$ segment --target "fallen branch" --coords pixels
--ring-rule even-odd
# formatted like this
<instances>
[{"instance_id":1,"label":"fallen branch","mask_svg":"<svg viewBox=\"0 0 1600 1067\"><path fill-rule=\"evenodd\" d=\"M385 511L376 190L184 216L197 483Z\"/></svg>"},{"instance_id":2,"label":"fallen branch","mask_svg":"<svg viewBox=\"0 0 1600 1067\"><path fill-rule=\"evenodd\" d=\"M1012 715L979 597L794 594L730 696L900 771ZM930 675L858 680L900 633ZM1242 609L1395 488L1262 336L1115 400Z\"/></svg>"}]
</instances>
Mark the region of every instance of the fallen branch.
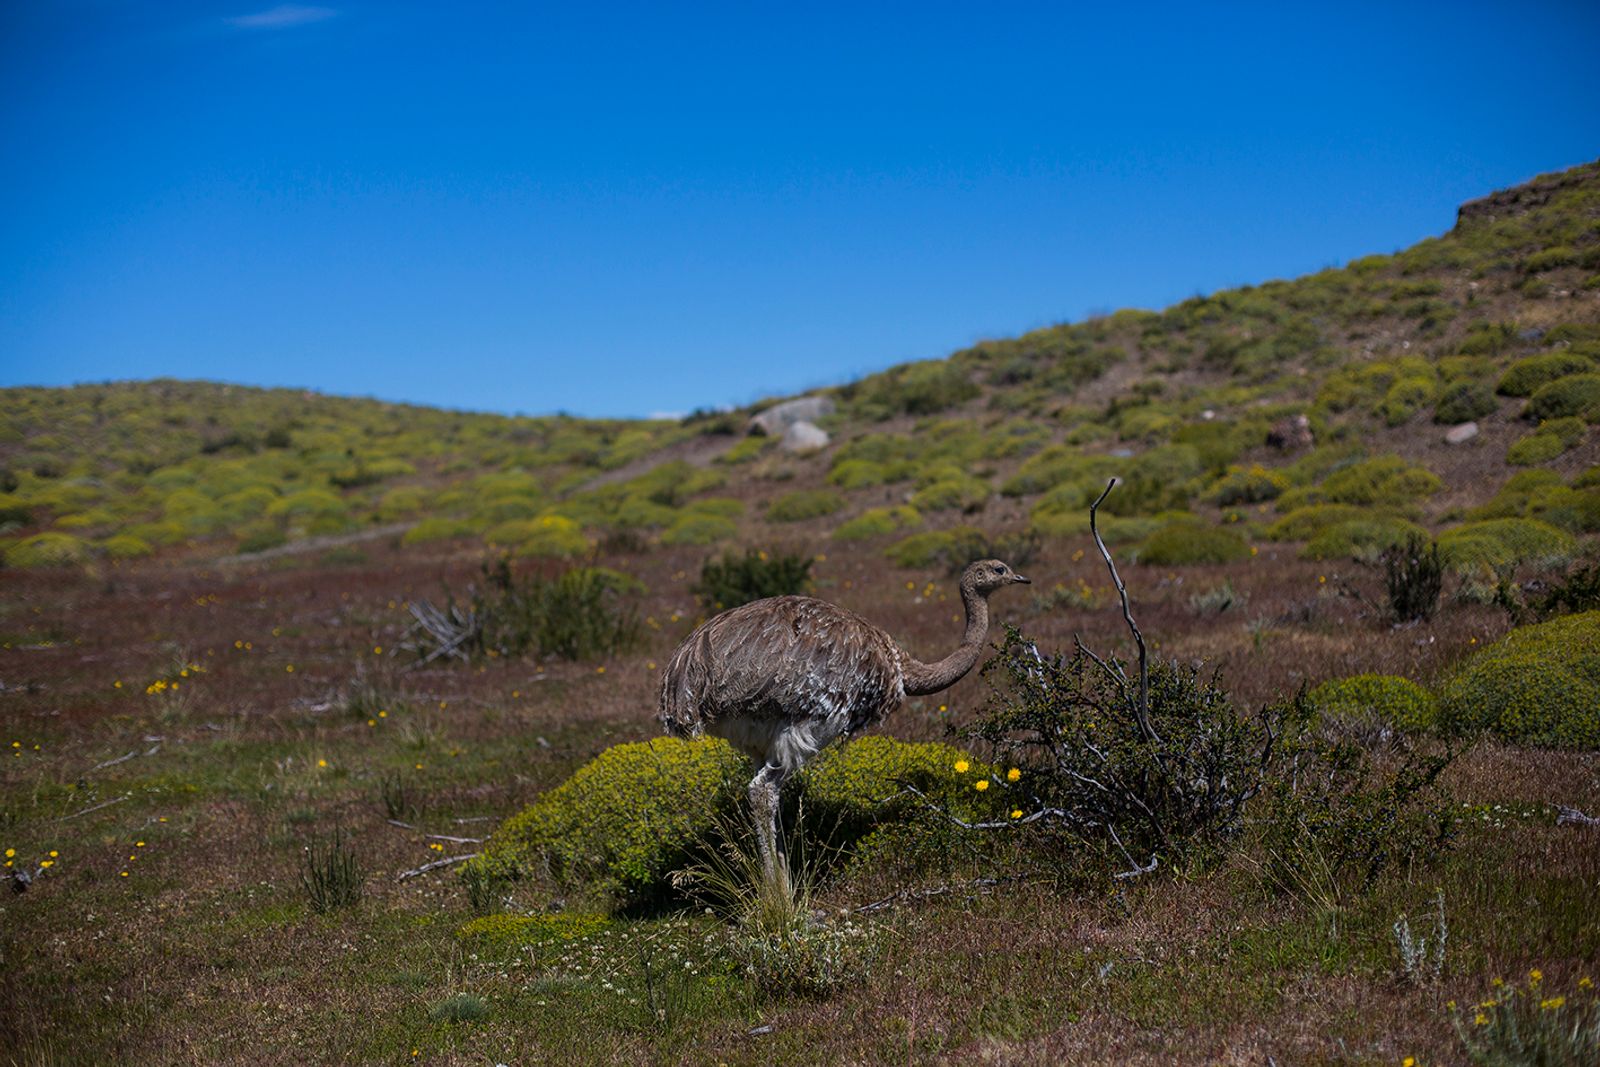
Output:
<instances>
[{"instance_id":1,"label":"fallen branch","mask_svg":"<svg viewBox=\"0 0 1600 1067\"><path fill-rule=\"evenodd\" d=\"M473 853L443 858L414 869L402 872L397 877L397 881L402 881L431 871L436 869L477 857L481 853L475 852Z\"/></svg>"},{"instance_id":2,"label":"fallen branch","mask_svg":"<svg viewBox=\"0 0 1600 1067\"><path fill-rule=\"evenodd\" d=\"M129 799L132 794L125 795L97 804L66 816L60 817L55 821L67 821L102 809Z\"/></svg>"},{"instance_id":3,"label":"fallen branch","mask_svg":"<svg viewBox=\"0 0 1600 1067\"><path fill-rule=\"evenodd\" d=\"M125 762L133 758L138 755L138 750L133 750L122 756L105 761L91 768L91 772L99 770Z\"/></svg>"},{"instance_id":4,"label":"fallen branch","mask_svg":"<svg viewBox=\"0 0 1600 1067\"><path fill-rule=\"evenodd\" d=\"M1571 824L1587 826L1600 826L1600 818L1588 815L1580 810L1562 805L1556 805L1557 813L1556 826Z\"/></svg>"},{"instance_id":5,"label":"fallen branch","mask_svg":"<svg viewBox=\"0 0 1600 1067\"><path fill-rule=\"evenodd\" d=\"M1116 568L1112 556L1097 530L1097 509L1120 480L1114 477L1109 480L1105 489L1090 507L1090 527L1093 538L1107 566L1120 598L1123 616L1137 647L1139 663L1139 686L1133 705L1138 724L1148 740L1159 744L1160 740L1149 720L1149 676L1146 644L1132 615L1126 586Z\"/></svg>"},{"instance_id":6,"label":"fallen branch","mask_svg":"<svg viewBox=\"0 0 1600 1067\"><path fill-rule=\"evenodd\" d=\"M960 883L948 884L932 887L900 890L881 899L852 910L858 914L868 913L892 906L900 901L909 899L918 900L930 899L963 889L990 889L1012 878L981 877Z\"/></svg>"},{"instance_id":7,"label":"fallen branch","mask_svg":"<svg viewBox=\"0 0 1600 1067\"><path fill-rule=\"evenodd\" d=\"M424 839L446 841L454 843L483 843L483 839L479 838L432 834L423 833ZM390 825L418 832L422 832L419 827L392 818L386 820Z\"/></svg>"}]
</instances>

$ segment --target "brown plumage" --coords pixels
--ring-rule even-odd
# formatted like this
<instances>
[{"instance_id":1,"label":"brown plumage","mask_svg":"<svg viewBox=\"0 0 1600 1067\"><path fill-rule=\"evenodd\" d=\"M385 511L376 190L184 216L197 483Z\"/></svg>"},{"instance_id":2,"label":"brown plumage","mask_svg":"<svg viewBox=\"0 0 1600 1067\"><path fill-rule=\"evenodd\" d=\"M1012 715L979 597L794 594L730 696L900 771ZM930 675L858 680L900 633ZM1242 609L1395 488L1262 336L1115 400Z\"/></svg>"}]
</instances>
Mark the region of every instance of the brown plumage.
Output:
<instances>
[{"instance_id":1,"label":"brown plumage","mask_svg":"<svg viewBox=\"0 0 1600 1067\"><path fill-rule=\"evenodd\" d=\"M674 654L663 675L658 713L667 732L687 738L710 734L725 738L754 758L758 769L749 789L766 870L776 872L777 801L784 779L828 744L879 722L900 705L906 695L927 695L951 686L971 669L982 651L988 627L987 597L997 588L1029 581L996 559L970 563L959 582L967 620L962 642L953 654L933 664L920 663L901 650L885 632L849 610L808 596L765 598L719 614L694 630Z\"/></svg>"}]
</instances>

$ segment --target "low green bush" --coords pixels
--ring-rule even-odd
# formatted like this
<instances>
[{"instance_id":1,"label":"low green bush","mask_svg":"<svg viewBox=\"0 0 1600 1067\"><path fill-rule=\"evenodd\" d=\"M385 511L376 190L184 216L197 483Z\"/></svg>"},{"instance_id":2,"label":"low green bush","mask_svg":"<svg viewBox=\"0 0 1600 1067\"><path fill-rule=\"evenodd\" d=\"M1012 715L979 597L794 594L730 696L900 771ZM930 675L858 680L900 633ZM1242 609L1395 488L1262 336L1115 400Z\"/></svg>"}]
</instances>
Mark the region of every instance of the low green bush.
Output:
<instances>
[{"instance_id":1,"label":"low green bush","mask_svg":"<svg viewBox=\"0 0 1600 1067\"><path fill-rule=\"evenodd\" d=\"M964 511L973 511L981 508L990 495L990 488L987 482L975 477L957 472L949 472L917 491L910 501L915 508L925 511L934 511L958 508Z\"/></svg>"},{"instance_id":2,"label":"low green bush","mask_svg":"<svg viewBox=\"0 0 1600 1067\"><path fill-rule=\"evenodd\" d=\"M402 535L401 542L408 545L468 536L474 532L471 525L461 520L443 517L430 517L421 520Z\"/></svg>"},{"instance_id":3,"label":"low green bush","mask_svg":"<svg viewBox=\"0 0 1600 1067\"><path fill-rule=\"evenodd\" d=\"M738 526L732 519L712 514L690 513L681 516L661 534L662 544L673 545L708 545L732 539L738 535Z\"/></svg>"},{"instance_id":4,"label":"low green bush","mask_svg":"<svg viewBox=\"0 0 1600 1067\"><path fill-rule=\"evenodd\" d=\"M1441 489L1443 484L1437 475L1423 467L1412 465L1397 456L1389 455L1366 460L1330 474L1317 489L1326 501L1358 505L1375 505L1406 506Z\"/></svg>"},{"instance_id":5,"label":"low green bush","mask_svg":"<svg viewBox=\"0 0 1600 1067\"><path fill-rule=\"evenodd\" d=\"M1437 700L1426 688L1404 677L1374 674L1365 674L1325 682L1309 691L1308 699L1324 719L1359 726L1371 723L1409 732L1433 728L1437 714Z\"/></svg>"},{"instance_id":6,"label":"low green bush","mask_svg":"<svg viewBox=\"0 0 1600 1067\"><path fill-rule=\"evenodd\" d=\"M590 550L590 543L577 523L558 515L545 515L528 521L526 532L514 545L515 555L549 558L572 558L584 555Z\"/></svg>"},{"instance_id":7,"label":"low green bush","mask_svg":"<svg viewBox=\"0 0 1600 1067\"><path fill-rule=\"evenodd\" d=\"M1514 630L1501 641L1474 654L1440 688L1440 722L1456 730L1488 729L1509 741L1552 747L1584 749L1600 748L1600 611L1589 611Z\"/></svg>"},{"instance_id":8,"label":"low green bush","mask_svg":"<svg viewBox=\"0 0 1600 1067\"><path fill-rule=\"evenodd\" d=\"M809 587L813 557L797 554L773 553L757 550L748 550L741 555L731 554L704 563L698 582L690 589L709 611L721 611L764 598L804 593Z\"/></svg>"},{"instance_id":9,"label":"low green bush","mask_svg":"<svg viewBox=\"0 0 1600 1067\"><path fill-rule=\"evenodd\" d=\"M1432 418L1435 423L1448 425L1477 420L1494 412L1498 406L1491 389L1481 381L1455 381L1441 390L1436 401Z\"/></svg>"},{"instance_id":10,"label":"low green bush","mask_svg":"<svg viewBox=\"0 0 1600 1067\"><path fill-rule=\"evenodd\" d=\"M91 552L89 544L76 536L57 532L45 532L23 539L6 549L4 558L7 566L23 568L76 566L88 562Z\"/></svg>"},{"instance_id":11,"label":"low green bush","mask_svg":"<svg viewBox=\"0 0 1600 1067\"><path fill-rule=\"evenodd\" d=\"M541 574L515 575L504 558L485 568L487 589L473 597L473 611L480 623L478 648L504 656L528 652L572 660L589 659L625 650L637 642L640 630L634 596L643 588L633 577L602 567L575 567L552 578Z\"/></svg>"},{"instance_id":12,"label":"low green bush","mask_svg":"<svg viewBox=\"0 0 1600 1067\"><path fill-rule=\"evenodd\" d=\"M1232 467L1212 485L1207 495L1222 508L1267 501L1277 498L1291 484L1287 475L1280 471L1269 470L1257 464L1248 468Z\"/></svg>"},{"instance_id":13,"label":"low green bush","mask_svg":"<svg viewBox=\"0 0 1600 1067\"><path fill-rule=\"evenodd\" d=\"M1553 352L1525 358L1513 363L1497 384L1496 391L1502 395L1518 397L1530 397L1538 388L1566 376L1594 371L1595 364L1587 358L1564 352Z\"/></svg>"},{"instance_id":14,"label":"low green bush","mask_svg":"<svg viewBox=\"0 0 1600 1067\"><path fill-rule=\"evenodd\" d=\"M1371 510L1346 504L1310 504L1293 510L1270 525L1266 531L1266 537L1276 541L1290 541L1309 540L1324 530L1343 523L1371 517Z\"/></svg>"},{"instance_id":15,"label":"low green bush","mask_svg":"<svg viewBox=\"0 0 1600 1067\"><path fill-rule=\"evenodd\" d=\"M951 529L914 534L895 543L886 549L886 555L900 567L919 568L931 566L940 561L945 553L964 539L982 536L981 532L969 527L956 527Z\"/></svg>"},{"instance_id":16,"label":"low green bush","mask_svg":"<svg viewBox=\"0 0 1600 1067\"><path fill-rule=\"evenodd\" d=\"M240 528L236 551L240 553L255 553L282 546L288 542L287 534L280 524L271 520L262 520Z\"/></svg>"},{"instance_id":17,"label":"low green bush","mask_svg":"<svg viewBox=\"0 0 1600 1067\"><path fill-rule=\"evenodd\" d=\"M1571 559L1576 550L1576 542L1572 535L1550 524L1527 518L1504 518L1471 522L1446 530L1437 539L1444 561L1456 572L1484 577L1491 575L1499 568L1526 565L1545 567L1561 565Z\"/></svg>"},{"instance_id":18,"label":"low green bush","mask_svg":"<svg viewBox=\"0 0 1600 1067\"><path fill-rule=\"evenodd\" d=\"M1581 373L1566 376L1541 386L1531 395L1525 410L1525 416L1541 420L1578 417L1592 423L1600 420L1600 373Z\"/></svg>"},{"instance_id":19,"label":"low green bush","mask_svg":"<svg viewBox=\"0 0 1600 1067\"><path fill-rule=\"evenodd\" d=\"M664 738L610 747L500 827L462 873L469 878L544 878L563 888L596 890L625 905L659 901L671 895L670 876L718 844L722 830L737 812L751 773L750 763L721 739L686 740ZM874 829L907 816L913 809L909 796L884 804L910 783L971 813L992 810L994 799L973 788L976 762L948 745L907 743L872 734L825 751L801 776L797 794L791 794L789 825L793 826L793 800L800 802L806 833L835 849L848 849ZM955 771L957 761L967 761L967 772Z\"/></svg>"},{"instance_id":20,"label":"low green bush","mask_svg":"<svg viewBox=\"0 0 1600 1067\"><path fill-rule=\"evenodd\" d=\"M1131 555L1136 562L1146 565L1177 566L1230 562L1250 558L1249 544L1231 531L1195 522L1171 523L1152 534L1137 546Z\"/></svg>"},{"instance_id":21,"label":"low green bush","mask_svg":"<svg viewBox=\"0 0 1600 1067\"><path fill-rule=\"evenodd\" d=\"M1580 444L1587 432L1584 420L1576 417L1561 417L1542 422L1534 432L1519 439L1509 447L1506 458L1508 463L1518 466L1529 466L1553 459Z\"/></svg>"},{"instance_id":22,"label":"low green bush","mask_svg":"<svg viewBox=\"0 0 1600 1067\"><path fill-rule=\"evenodd\" d=\"M833 533L833 537L843 540L857 540L886 535L922 523L922 517L914 508L906 506L873 508L840 525Z\"/></svg>"},{"instance_id":23,"label":"low green bush","mask_svg":"<svg viewBox=\"0 0 1600 1067\"><path fill-rule=\"evenodd\" d=\"M769 521L780 522L802 521L832 514L844 507L844 499L837 493L830 490L821 489L796 491L779 497L768 506L766 516Z\"/></svg>"},{"instance_id":24,"label":"low green bush","mask_svg":"<svg viewBox=\"0 0 1600 1067\"><path fill-rule=\"evenodd\" d=\"M1399 379L1390 386L1379 408L1379 412L1390 427L1402 425L1433 400L1436 386L1431 378L1415 377Z\"/></svg>"},{"instance_id":25,"label":"low green bush","mask_svg":"<svg viewBox=\"0 0 1600 1067\"><path fill-rule=\"evenodd\" d=\"M146 557L153 553L153 548L149 543L133 535L124 533L114 535L101 542L100 549L111 559L130 559Z\"/></svg>"},{"instance_id":26,"label":"low green bush","mask_svg":"<svg viewBox=\"0 0 1600 1067\"><path fill-rule=\"evenodd\" d=\"M1386 549L1403 544L1412 536L1426 538L1426 533L1420 526L1407 520L1393 517L1376 516L1367 518L1349 520L1325 528L1312 537L1300 554L1303 558L1315 560L1350 559L1366 562L1375 561Z\"/></svg>"}]
</instances>

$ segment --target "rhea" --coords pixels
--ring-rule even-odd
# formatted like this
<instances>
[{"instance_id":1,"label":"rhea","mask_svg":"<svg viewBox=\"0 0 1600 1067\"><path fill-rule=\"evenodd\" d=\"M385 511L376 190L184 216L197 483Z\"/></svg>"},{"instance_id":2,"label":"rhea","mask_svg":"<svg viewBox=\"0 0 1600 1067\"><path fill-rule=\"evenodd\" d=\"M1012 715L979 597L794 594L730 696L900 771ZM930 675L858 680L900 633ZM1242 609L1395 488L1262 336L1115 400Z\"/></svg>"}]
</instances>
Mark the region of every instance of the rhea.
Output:
<instances>
[{"instance_id":1,"label":"rhea","mask_svg":"<svg viewBox=\"0 0 1600 1067\"><path fill-rule=\"evenodd\" d=\"M695 629L675 652L663 675L658 716L668 732L679 737L721 736L751 757L757 769L748 790L764 872L769 879L777 876L779 796L785 780L830 743L879 723L908 697L932 694L950 687L972 669L983 649L989 622L987 598L1003 586L1030 581L997 559L969 563L959 580L966 621L963 637L955 651L935 663L920 662L904 652L885 631L838 605L805 596L781 596L755 601L719 614Z\"/></svg>"}]
</instances>

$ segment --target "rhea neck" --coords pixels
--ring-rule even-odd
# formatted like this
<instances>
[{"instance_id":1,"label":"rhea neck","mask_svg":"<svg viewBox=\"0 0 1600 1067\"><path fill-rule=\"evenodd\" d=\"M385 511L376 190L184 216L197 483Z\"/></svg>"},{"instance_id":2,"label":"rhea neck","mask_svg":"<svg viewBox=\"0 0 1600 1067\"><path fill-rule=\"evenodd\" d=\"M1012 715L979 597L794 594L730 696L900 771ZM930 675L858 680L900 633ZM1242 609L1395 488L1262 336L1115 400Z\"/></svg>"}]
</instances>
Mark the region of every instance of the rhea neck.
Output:
<instances>
[{"instance_id":1,"label":"rhea neck","mask_svg":"<svg viewBox=\"0 0 1600 1067\"><path fill-rule=\"evenodd\" d=\"M972 669L983 649L989 623L987 597L967 581L962 581L961 590L966 619L965 629L961 643L955 651L935 663L925 664L906 655L903 670L905 691L907 695L927 695L948 688Z\"/></svg>"}]
</instances>

